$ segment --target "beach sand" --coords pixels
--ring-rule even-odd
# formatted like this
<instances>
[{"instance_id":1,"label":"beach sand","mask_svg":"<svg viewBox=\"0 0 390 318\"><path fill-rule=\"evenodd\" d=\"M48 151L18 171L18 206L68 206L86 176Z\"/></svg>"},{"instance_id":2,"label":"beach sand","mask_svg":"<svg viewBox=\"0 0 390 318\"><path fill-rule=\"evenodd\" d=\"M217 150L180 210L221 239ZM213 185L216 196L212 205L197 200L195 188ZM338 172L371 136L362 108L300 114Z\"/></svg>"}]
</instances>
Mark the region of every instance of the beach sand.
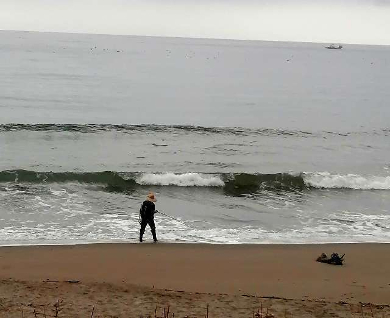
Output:
<instances>
[{"instance_id":1,"label":"beach sand","mask_svg":"<svg viewBox=\"0 0 390 318\"><path fill-rule=\"evenodd\" d=\"M34 317L34 312L54 315L57 302L60 309L58 317L91 317L93 309L93 317L154 317L157 307L157 316L161 316L164 309L174 313L176 317L204 317L209 304L209 317L252 317L257 310L270 313L277 317L390 317L390 244L337 244L315 245L224 245L143 243L139 244L105 244L58 246L0 247L0 317ZM345 254L345 266L336 266L319 263L314 260L323 252Z\"/></svg>"}]
</instances>

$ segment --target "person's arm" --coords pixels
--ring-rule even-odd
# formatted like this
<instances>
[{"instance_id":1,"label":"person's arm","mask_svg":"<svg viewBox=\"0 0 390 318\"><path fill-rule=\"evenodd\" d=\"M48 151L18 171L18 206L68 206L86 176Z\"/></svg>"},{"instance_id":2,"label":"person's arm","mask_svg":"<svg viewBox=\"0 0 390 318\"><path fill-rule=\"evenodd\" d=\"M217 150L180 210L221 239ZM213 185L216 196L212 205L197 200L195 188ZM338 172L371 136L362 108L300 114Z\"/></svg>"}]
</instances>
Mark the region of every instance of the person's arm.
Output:
<instances>
[{"instance_id":1,"label":"person's arm","mask_svg":"<svg viewBox=\"0 0 390 318\"><path fill-rule=\"evenodd\" d=\"M155 205L153 202L153 208L152 213L153 215L159 212L158 211L157 209L156 211Z\"/></svg>"}]
</instances>

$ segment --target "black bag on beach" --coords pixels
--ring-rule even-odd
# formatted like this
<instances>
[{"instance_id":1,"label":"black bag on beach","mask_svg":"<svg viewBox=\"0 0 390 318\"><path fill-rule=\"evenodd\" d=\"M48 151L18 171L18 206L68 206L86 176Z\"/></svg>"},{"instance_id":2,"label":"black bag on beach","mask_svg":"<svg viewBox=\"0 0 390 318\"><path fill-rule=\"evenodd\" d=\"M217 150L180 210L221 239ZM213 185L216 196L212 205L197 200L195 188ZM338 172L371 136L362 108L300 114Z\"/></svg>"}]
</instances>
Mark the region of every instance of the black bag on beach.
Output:
<instances>
[{"instance_id":1,"label":"black bag on beach","mask_svg":"<svg viewBox=\"0 0 390 318\"><path fill-rule=\"evenodd\" d=\"M329 259L325 253L322 253L321 256L318 257L316 261L319 262L335 265L343 265L344 258L345 254L344 253L341 257L337 254L339 253L332 253L330 258Z\"/></svg>"}]
</instances>

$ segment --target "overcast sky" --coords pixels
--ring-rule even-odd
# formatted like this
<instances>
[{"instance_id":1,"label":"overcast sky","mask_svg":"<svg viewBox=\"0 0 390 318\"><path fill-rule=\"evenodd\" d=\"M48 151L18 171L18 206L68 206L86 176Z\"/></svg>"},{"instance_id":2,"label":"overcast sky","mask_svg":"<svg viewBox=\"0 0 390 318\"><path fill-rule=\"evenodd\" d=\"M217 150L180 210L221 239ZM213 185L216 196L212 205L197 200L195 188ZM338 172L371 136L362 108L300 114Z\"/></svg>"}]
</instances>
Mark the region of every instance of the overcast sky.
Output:
<instances>
[{"instance_id":1,"label":"overcast sky","mask_svg":"<svg viewBox=\"0 0 390 318\"><path fill-rule=\"evenodd\" d=\"M140 35L244 39L262 40L349 43L382 44L390 45L390 0L249 0L0 0L0 30L21 30Z\"/></svg>"}]
</instances>

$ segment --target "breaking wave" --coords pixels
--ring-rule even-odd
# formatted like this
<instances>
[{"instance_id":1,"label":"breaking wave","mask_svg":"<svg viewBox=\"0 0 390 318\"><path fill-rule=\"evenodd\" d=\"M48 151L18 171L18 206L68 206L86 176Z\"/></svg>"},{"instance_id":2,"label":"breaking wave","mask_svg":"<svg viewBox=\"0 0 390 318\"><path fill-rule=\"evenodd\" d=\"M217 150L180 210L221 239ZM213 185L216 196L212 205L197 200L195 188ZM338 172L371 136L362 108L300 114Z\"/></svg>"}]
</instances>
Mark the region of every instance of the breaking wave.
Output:
<instances>
[{"instance_id":1,"label":"breaking wave","mask_svg":"<svg viewBox=\"0 0 390 318\"><path fill-rule=\"evenodd\" d=\"M352 174L343 175L335 174L325 173L305 174L305 183L311 187L320 188L340 189L344 188L347 189L370 190L390 190L390 176L372 176L366 177L358 175Z\"/></svg>"},{"instance_id":2,"label":"breaking wave","mask_svg":"<svg viewBox=\"0 0 390 318\"><path fill-rule=\"evenodd\" d=\"M106 190L111 191L126 192L141 186L166 186L189 187L221 187L226 195L241 195L258 192L263 190L272 191L298 191L316 189L345 189L368 190L390 190L390 176L363 176L351 174L342 175L338 174L332 174L325 172L292 174L288 173L262 174L236 173L224 173L220 174L196 173L192 172L179 174L170 172L166 173L116 172L111 171L95 172L39 172L24 170L8 170L0 172L0 183L8 182L21 183L56 183L71 182L88 183L104 185Z\"/></svg>"},{"instance_id":3,"label":"breaking wave","mask_svg":"<svg viewBox=\"0 0 390 318\"><path fill-rule=\"evenodd\" d=\"M175 174L173 173L165 173L163 174L145 174L137 179L137 183L143 185L177 186L188 187L194 186L201 187L223 187L225 184L220 177L211 175L207 175L196 173Z\"/></svg>"}]
</instances>

